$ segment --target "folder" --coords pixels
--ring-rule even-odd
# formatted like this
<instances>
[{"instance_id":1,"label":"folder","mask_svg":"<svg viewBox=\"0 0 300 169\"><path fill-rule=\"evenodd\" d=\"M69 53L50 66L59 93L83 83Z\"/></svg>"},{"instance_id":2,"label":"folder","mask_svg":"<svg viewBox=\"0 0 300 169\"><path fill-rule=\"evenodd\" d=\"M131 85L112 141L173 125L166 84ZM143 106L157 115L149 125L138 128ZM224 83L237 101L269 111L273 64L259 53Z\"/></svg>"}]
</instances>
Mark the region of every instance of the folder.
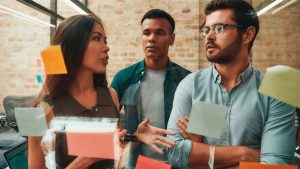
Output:
<instances>
[{"instance_id":1,"label":"folder","mask_svg":"<svg viewBox=\"0 0 300 169\"><path fill-rule=\"evenodd\" d=\"M252 163L249 162L240 162L239 169L297 169L297 166L288 165L284 165L268 164Z\"/></svg>"},{"instance_id":2,"label":"folder","mask_svg":"<svg viewBox=\"0 0 300 169\"><path fill-rule=\"evenodd\" d=\"M140 155L139 155L136 166L136 169L171 169L171 165L169 164L167 164L163 162L156 160Z\"/></svg>"}]
</instances>

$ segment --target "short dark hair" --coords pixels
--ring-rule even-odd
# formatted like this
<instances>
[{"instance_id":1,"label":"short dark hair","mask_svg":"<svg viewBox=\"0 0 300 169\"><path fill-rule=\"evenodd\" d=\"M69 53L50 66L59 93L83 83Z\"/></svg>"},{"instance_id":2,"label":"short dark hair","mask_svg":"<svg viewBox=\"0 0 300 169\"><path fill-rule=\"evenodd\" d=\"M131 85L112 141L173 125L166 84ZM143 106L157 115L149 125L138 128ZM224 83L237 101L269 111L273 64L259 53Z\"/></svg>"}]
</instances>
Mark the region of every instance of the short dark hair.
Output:
<instances>
[{"instance_id":1,"label":"short dark hair","mask_svg":"<svg viewBox=\"0 0 300 169\"><path fill-rule=\"evenodd\" d=\"M175 22L172 16L168 13L163 10L159 9L152 9L147 12L146 12L141 21L141 26L143 22L146 19L158 18L162 18L167 19L167 20L169 23L171 27L171 33L173 33L175 29Z\"/></svg>"},{"instance_id":2,"label":"short dark hair","mask_svg":"<svg viewBox=\"0 0 300 169\"><path fill-rule=\"evenodd\" d=\"M255 35L249 46L249 52L252 47L257 34L258 34L259 30L259 22L257 14L254 8L247 2L243 0L213 0L207 4L204 11L206 16L207 15L211 14L211 13L221 9L232 9L234 13L233 19L237 24L242 26L243 27L239 29L245 32L248 27L253 26L255 27L256 31Z\"/></svg>"}]
</instances>

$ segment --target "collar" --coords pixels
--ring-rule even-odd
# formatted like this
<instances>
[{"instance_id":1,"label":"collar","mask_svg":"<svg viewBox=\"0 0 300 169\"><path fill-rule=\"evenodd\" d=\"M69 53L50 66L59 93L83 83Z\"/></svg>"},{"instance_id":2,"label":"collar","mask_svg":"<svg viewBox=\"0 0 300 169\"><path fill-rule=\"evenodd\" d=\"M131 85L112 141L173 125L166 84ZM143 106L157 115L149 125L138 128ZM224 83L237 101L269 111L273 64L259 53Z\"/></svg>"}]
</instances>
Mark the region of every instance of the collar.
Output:
<instances>
[{"instance_id":1,"label":"collar","mask_svg":"<svg viewBox=\"0 0 300 169\"><path fill-rule=\"evenodd\" d=\"M69 94L67 94L64 96L58 99L57 102L60 106L61 110L63 114L72 116L77 115L83 113L87 111L95 111L95 110L100 108L100 106L105 106L110 105L109 98L108 99L105 93L104 94L105 90L104 87L98 87L97 90L97 101L96 105L91 107L92 108L87 108L80 104L74 97Z\"/></svg>"},{"instance_id":2,"label":"collar","mask_svg":"<svg viewBox=\"0 0 300 169\"><path fill-rule=\"evenodd\" d=\"M248 66L245 71L242 72L238 77L238 83L244 82L249 79L253 71L253 68L249 63ZM221 81L221 76L217 70L216 71L215 64L213 64L212 69L213 78L215 83L219 83L220 85Z\"/></svg>"}]
</instances>

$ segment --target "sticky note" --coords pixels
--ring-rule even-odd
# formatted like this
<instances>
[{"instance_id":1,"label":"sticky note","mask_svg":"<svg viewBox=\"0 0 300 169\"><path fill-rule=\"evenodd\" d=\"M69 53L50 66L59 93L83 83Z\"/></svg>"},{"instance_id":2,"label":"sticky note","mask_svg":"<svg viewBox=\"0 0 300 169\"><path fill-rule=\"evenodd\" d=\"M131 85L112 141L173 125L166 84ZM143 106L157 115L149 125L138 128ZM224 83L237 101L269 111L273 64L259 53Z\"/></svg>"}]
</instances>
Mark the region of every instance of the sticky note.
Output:
<instances>
[{"instance_id":1,"label":"sticky note","mask_svg":"<svg viewBox=\"0 0 300 169\"><path fill-rule=\"evenodd\" d=\"M68 150L68 154L70 155L88 157L96 158L113 159L119 157L119 146L116 142L115 132L75 132L71 131L73 132L67 132L66 134Z\"/></svg>"},{"instance_id":2,"label":"sticky note","mask_svg":"<svg viewBox=\"0 0 300 169\"><path fill-rule=\"evenodd\" d=\"M136 169L171 169L171 165L169 164L167 164L163 162L156 160L140 155L139 155L136 166Z\"/></svg>"},{"instance_id":3,"label":"sticky note","mask_svg":"<svg viewBox=\"0 0 300 169\"><path fill-rule=\"evenodd\" d=\"M199 102L194 102L192 106L192 108L190 116L190 121L188 125L187 130L188 132L196 134L214 138L220 138L221 133L224 126L226 115L228 111L227 107L220 105L211 103Z\"/></svg>"},{"instance_id":4,"label":"sticky note","mask_svg":"<svg viewBox=\"0 0 300 169\"><path fill-rule=\"evenodd\" d=\"M15 114L16 120L19 130L20 135L23 136L44 136L45 133L48 128L45 115L44 110L43 108L21 107L16 107L15 110Z\"/></svg>"},{"instance_id":5,"label":"sticky note","mask_svg":"<svg viewBox=\"0 0 300 169\"><path fill-rule=\"evenodd\" d=\"M240 162L239 169L297 169L297 166L286 165L282 165L268 164L253 163L247 162Z\"/></svg>"},{"instance_id":6,"label":"sticky note","mask_svg":"<svg viewBox=\"0 0 300 169\"><path fill-rule=\"evenodd\" d=\"M291 105L300 108L300 71L296 69L286 66L280 65L278 65L267 69L266 73L261 83L258 91L263 94L274 98Z\"/></svg>"},{"instance_id":7,"label":"sticky note","mask_svg":"<svg viewBox=\"0 0 300 169\"><path fill-rule=\"evenodd\" d=\"M41 67L42 63L41 65L41 59L37 59L36 62L37 60L37 67Z\"/></svg>"},{"instance_id":8,"label":"sticky note","mask_svg":"<svg viewBox=\"0 0 300 169\"><path fill-rule=\"evenodd\" d=\"M37 78L36 76L38 83L42 83L43 81L42 80L42 76L41 75L37 75Z\"/></svg>"},{"instance_id":9,"label":"sticky note","mask_svg":"<svg viewBox=\"0 0 300 169\"><path fill-rule=\"evenodd\" d=\"M59 45L55 46L51 46L45 49L41 52L42 57L45 69L47 74L67 74L67 70L65 64L63 56L61 49Z\"/></svg>"}]
</instances>

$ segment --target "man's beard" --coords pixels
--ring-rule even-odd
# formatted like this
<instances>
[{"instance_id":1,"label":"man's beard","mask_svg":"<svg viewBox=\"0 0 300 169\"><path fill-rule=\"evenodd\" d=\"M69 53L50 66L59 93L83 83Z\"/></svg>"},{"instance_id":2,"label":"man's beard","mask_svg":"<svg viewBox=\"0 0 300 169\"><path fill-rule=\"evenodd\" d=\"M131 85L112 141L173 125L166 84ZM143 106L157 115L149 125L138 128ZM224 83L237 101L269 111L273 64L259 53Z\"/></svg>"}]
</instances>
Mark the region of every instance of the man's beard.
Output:
<instances>
[{"instance_id":1,"label":"man's beard","mask_svg":"<svg viewBox=\"0 0 300 169\"><path fill-rule=\"evenodd\" d=\"M208 61L215 63L222 64L229 63L236 58L241 48L241 36L238 36L235 41L234 41L230 44L226 46L226 47L222 49L216 44L213 42L207 42L219 49L221 49L221 51L218 54L214 55L207 54L207 57Z\"/></svg>"}]
</instances>

